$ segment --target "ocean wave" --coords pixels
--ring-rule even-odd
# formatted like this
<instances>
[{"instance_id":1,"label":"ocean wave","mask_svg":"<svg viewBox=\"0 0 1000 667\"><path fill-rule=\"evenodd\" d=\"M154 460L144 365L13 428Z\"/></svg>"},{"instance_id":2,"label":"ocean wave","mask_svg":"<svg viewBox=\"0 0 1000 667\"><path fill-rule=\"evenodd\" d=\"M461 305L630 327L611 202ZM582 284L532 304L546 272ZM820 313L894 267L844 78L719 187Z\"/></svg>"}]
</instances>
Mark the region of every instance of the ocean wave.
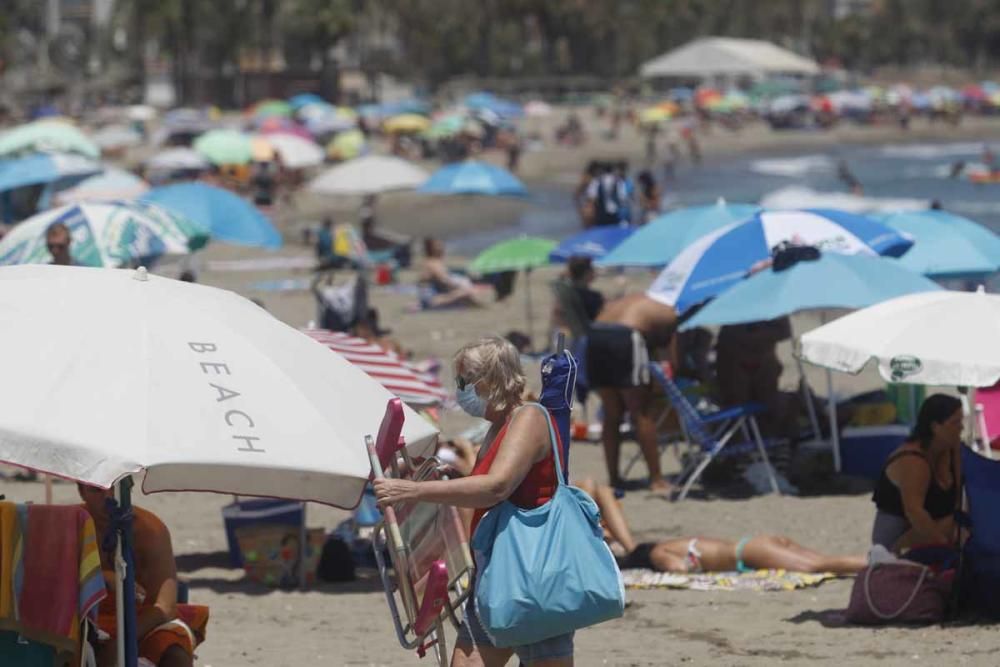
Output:
<instances>
[{"instance_id":1,"label":"ocean wave","mask_svg":"<svg viewBox=\"0 0 1000 667\"><path fill-rule=\"evenodd\" d=\"M764 208L781 209L816 208L831 208L860 213L878 211L927 209L929 203L927 199L868 197L842 192L831 192L817 191L810 188L798 186L788 186L765 194L759 201Z\"/></svg>"},{"instance_id":2,"label":"ocean wave","mask_svg":"<svg viewBox=\"0 0 1000 667\"><path fill-rule=\"evenodd\" d=\"M789 177L799 177L810 173L831 171L835 165L829 157L822 155L807 155L802 157L788 158L758 159L751 162L749 170L762 174Z\"/></svg>"},{"instance_id":3,"label":"ocean wave","mask_svg":"<svg viewBox=\"0 0 1000 667\"><path fill-rule=\"evenodd\" d=\"M880 154L885 157L919 159L933 159L964 156L977 155L982 152L983 144L979 142L954 142L956 143L930 144L888 145L880 147Z\"/></svg>"}]
</instances>

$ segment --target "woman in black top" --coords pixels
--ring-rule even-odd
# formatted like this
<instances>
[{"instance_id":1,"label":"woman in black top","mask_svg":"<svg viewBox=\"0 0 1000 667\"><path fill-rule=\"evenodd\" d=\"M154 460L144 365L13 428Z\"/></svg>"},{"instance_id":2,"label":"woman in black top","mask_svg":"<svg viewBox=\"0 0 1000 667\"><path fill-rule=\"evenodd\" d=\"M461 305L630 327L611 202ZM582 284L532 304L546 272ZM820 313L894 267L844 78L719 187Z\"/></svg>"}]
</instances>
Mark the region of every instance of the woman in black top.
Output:
<instances>
[{"instance_id":1,"label":"woman in black top","mask_svg":"<svg viewBox=\"0 0 1000 667\"><path fill-rule=\"evenodd\" d=\"M890 550L899 551L914 544L953 544L955 536L953 514L958 505L960 470L960 452L963 415L961 403L957 398L939 393L927 398L921 406L916 424L910 436L887 460L872 496L877 508L872 534L872 544L879 544Z\"/></svg>"}]
</instances>

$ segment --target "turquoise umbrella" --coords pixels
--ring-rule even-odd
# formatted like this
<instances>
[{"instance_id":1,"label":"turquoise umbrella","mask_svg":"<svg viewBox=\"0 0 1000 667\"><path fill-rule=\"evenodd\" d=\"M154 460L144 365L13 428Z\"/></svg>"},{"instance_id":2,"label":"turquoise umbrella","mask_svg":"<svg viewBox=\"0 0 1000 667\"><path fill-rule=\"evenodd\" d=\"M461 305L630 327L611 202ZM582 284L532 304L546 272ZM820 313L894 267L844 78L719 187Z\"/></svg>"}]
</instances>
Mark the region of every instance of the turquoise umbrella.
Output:
<instances>
[{"instance_id":1,"label":"turquoise umbrella","mask_svg":"<svg viewBox=\"0 0 1000 667\"><path fill-rule=\"evenodd\" d=\"M232 164L246 164L252 160L252 151L251 140L246 134L234 130L222 129L216 129L204 133L195 140L193 147L197 152L213 163L221 165Z\"/></svg>"},{"instance_id":2,"label":"turquoise umbrella","mask_svg":"<svg viewBox=\"0 0 1000 667\"><path fill-rule=\"evenodd\" d=\"M909 234L914 238L914 246L898 260L901 265L912 271L937 278L961 278L986 277L1000 270L1000 236L989 229L966 218L939 210L922 210L888 213L869 216L891 227Z\"/></svg>"},{"instance_id":3,"label":"turquoise umbrella","mask_svg":"<svg viewBox=\"0 0 1000 667\"><path fill-rule=\"evenodd\" d=\"M19 126L0 134L0 156L20 155L35 152L55 152L74 153L93 158L100 157L100 150L97 145L83 134L80 130L70 123L62 120L41 120Z\"/></svg>"}]
</instances>

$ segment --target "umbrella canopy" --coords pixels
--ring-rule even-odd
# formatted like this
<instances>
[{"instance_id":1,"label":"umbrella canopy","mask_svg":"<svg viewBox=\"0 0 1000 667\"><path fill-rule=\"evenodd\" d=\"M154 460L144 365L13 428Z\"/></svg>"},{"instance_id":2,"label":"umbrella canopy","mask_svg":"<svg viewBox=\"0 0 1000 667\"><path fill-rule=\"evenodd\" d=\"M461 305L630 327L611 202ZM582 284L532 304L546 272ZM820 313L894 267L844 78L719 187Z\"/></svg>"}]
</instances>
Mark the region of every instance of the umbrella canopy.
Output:
<instances>
[{"instance_id":1,"label":"umbrella canopy","mask_svg":"<svg viewBox=\"0 0 1000 667\"><path fill-rule=\"evenodd\" d=\"M549 263L549 255L556 247L556 242L547 239L528 237L523 237L498 243L479 254L468 267L469 272L484 274L506 271L516 271L538 267Z\"/></svg>"},{"instance_id":2,"label":"umbrella canopy","mask_svg":"<svg viewBox=\"0 0 1000 667\"><path fill-rule=\"evenodd\" d=\"M191 148L179 147L165 150L155 154L148 159L146 163L147 168L151 170L171 171L178 170L199 170L208 169L211 165L201 154Z\"/></svg>"},{"instance_id":3,"label":"umbrella canopy","mask_svg":"<svg viewBox=\"0 0 1000 667\"><path fill-rule=\"evenodd\" d=\"M489 92L479 92L468 95L464 100L464 105L469 108L475 110L484 110L489 111L501 117L514 118L520 117L524 113L522 107L517 103L504 99L500 98Z\"/></svg>"},{"instance_id":4,"label":"umbrella canopy","mask_svg":"<svg viewBox=\"0 0 1000 667\"><path fill-rule=\"evenodd\" d=\"M431 122L427 117L417 114L408 113L395 116L386 120L383 124L383 131L390 133L417 133L425 131L431 126Z\"/></svg>"},{"instance_id":5,"label":"umbrella canopy","mask_svg":"<svg viewBox=\"0 0 1000 667\"><path fill-rule=\"evenodd\" d=\"M269 135L272 134L279 134L294 135L307 140L311 140L312 136L307 129L288 118L280 117L270 117L257 124L257 131L261 134Z\"/></svg>"},{"instance_id":6,"label":"umbrella canopy","mask_svg":"<svg viewBox=\"0 0 1000 667\"><path fill-rule=\"evenodd\" d=\"M770 267L727 289L682 325L682 329L704 326L713 326L770 320L806 310L837 308L858 309L906 294L942 290L940 286L927 278L904 268L894 261L876 256L824 253L818 259L800 261L780 271Z\"/></svg>"},{"instance_id":7,"label":"umbrella canopy","mask_svg":"<svg viewBox=\"0 0 1000 667\"><path fill-rule=\"evenodd\" d=\"M241 132L227 129L217 129L208 131L197 138L193 145L195 150L214 164L245 164L251 161L253 155L250 137Z\"/></svg>"},{"instance_id":8,"label":"umbrella canopy","mask_svg":"<svg viewBox=\"0 0 1000 667\"><path fill-rule=\"evenodd\" d=\"M634 228L625 225L621 226L604 226L594 227L569 237L561 242L549 255L550 262L565 262L570 258L576 256L588 257L592 259L597 259L604 256L632 235Z\"/></svg>"},{"instance_id":9,"label":"umbrella canopy","mask_svg":"<svg viewBox=\"0 0 1000 667\"><path fill-rule=\"evenodd\" d=\"M0 134L0 156L6 156L38 152L53 152L74 153L93 158L99 157L100 153L98 146L73 125L64 121L50 119L33 122L19 126Z\"/></svg>"},{"instance_id":10,"label":"umbrella canopy","mask_svg":"<svg viewBox=\"0 0 1000 667\"><path fill-rule=\"evenodd\" d=\"M148 183L128 171L116 168L108 168L102 172L86 178L69 188L56 192L54 198L57 205L95 201L125 200L139 197L149 189Z\"/></svg>"},{"instance_id":11,"label":"umbrella canopy","mask_svg":"<svg viewBox=\"0 0 1000 667\"><path fill-rule=\"evenodd\" d=\"M88 158L71 154L37 154L24 157L0 161L0 192L27 186L53 182L66 177L83 176L100 172L103 168L100 164Z\"/></svg>"},{"instance_id":12,"label":"umbrella canopy","mask_svg":"<svg viewBox=\"0 0 1000 667\"><path fill-rule=\"evenodd\" d=\"M442 167L433 173L430 177L418 190L423 193L448 195L473 194L500 196L524 196L528 193L523 183L507 170L484 162L474 161L464 161Z\"/></svg>"},{"instance_id":13,"label":"umbrella canopy","mask_svg":"<svg viewBox=\"0 0 1000 667\"><path fill-rule=\"evenodd\" d=\"M282 133L273 133L260 136L280 158L283 165L290 169L302 169L322 164L325 158L324 149L310 139L292 134Z\"/></svg>"},{"instance_id":14,"label":"umbrella canopy","mask_svg":"<svg viewBox=\"0 0 1000 667\"><path fill-rule=\"evenodd\" d=\"M658 217L641 227L631 236L597 262L602 266L663 266L669 263L686 248L700 238L730 224L748 219L760 210L760 206L748 204L728 204L721 200L717 204L679 209Z\"/></svg>"},{"instance_id":15,"label":"umbrella canopy","mask_svg":"<svg viewBox=\"0 0 1000 667\"><path fill-rule=\"evenodd\" d=\"M136 146L140 145L144 141L139 132L132 127L127 125L109 125L102 128L95 133L92 138L95 144L102 150L111 150Z\"/></svg>"},{"instance_id":16,"label":"umbrella canopy","mask_svg":"<svg viewBox=\"0 0 1000 667\"><path fill-rule=\"evenodd\" d=\"M276 249L282 246L282 237L270 220L255 207L239 196L227 190L198 182L172 184L152 189L141 198L145 201L151 202L209 229L213 239L234 244Z\"/></svg>"},{"instance_id":17,"label":"umbrella canopy","mask_svg":"<svg viewBox=\"0 0 1000 667\"><path fill-rule=\"evenodd\" d=\"M6 410L0 420L0 459L107 488L126 475L145 471L143 489L147 492L174 490L207 491L310 500L348 508L356 505L371 471L363 440L377 430L390 393L361 370L247 300L229 291L147 275L145 271L110 271L71 267L35 266L0 269L2 341L6 349L34 349L40 353L7 359L7 371L24 380L0 388ZM408 408L403 435L414 454L426 454L436 431ZM73 322L73 336L66 336L66 322Z\"/></svg>"},{"instance_id":18,"label":"umbrella canopy","mask_svg":"<svg viewBox=\"0 0 1000 667\"><path fill-rule=\"evenodd\" d=\"M416 371L394 354L364 339L341 332L336 332L320 329L304 329L304 333L339 354L382 385L389 391L407 403L414 406L439 406L447 397L447 393L439 386L434 386L424 381Z\"/></svg>"},{"instance_id":19,"label":"umbrella canopy","mask_svg":"<svg viewBox=\"0 0 1000 667\"><path fill-rule=\"evenodd\" d=\"M835 370L858 374L872 359L876 361L880 373L887 381L920 384L983 387L994 385L1000 378L1000 296L980 291L975 293L948 291L931 292L900 297L850 314L805 334L801 337L800 355L805 361Z\"/></svg>"},{"instance_id":20,"label":"umbrella canopy","mask_svg":"<svg viewBox=\"0 0 1000 667\"><path fill-rule=\"evenodd\" d=\"M791 242L797 245L813 245L825 251L842 253L899 256L913 244L911 239L887 226L859 215L825 209L798 211L767 211L756 214L748 221L727 226L700 239L677 256L660 274L648 290L651 297L673 307L680 313L719 294L728 287L743 279L756 264L770 259L772 250L781 243Z\"/></svg>"},{"instance_id":21,"label":"umbrella canopy","mask_svg":"<svg viewBox=\"0 0 1000 667\"><path fill-rule=\"evenodd\" d=\"M315 192L334 195L353 195L376 194L389 191L411 189L418 187L427 180L428 175L426 171L400 158L370 155L351 160L322 172L309 183L308 189Z\"/></svg>"},{"instance_id":22,"label":"umbrella canopy","mask_svg":"<svg viewBox=\"0 0 1000 667\"><path fill-rule=\"evenodd\" d=\"M293 111L292 105L283 100L273 99L259 101L247 111L252 116L257 119L272 117L288 117L292 115Z\"/></svg>"},{"instance_id":23,"label":"umbrella canopy","mask_svg":"<svg viewBox=\"0 0 1000 667\"><path fill-rule=\"evenodd\" d=\"M319 104L328 104L323 98L316 94L312 93L301 93L288 98L288 103L293 109L297 111L304 107Z\"/></svg>"},{"instance_id":24,"label":"umbrella canopy","mask_svg":"<svg viewBox=\"0 0 1000 667\"><path fill-rule=\"evenodd\" d=\"M899 262L908 269L930 276L941 278L958 277L986 276L1000 270L1000 236L983 226L965 218L941 210L924 210L872 215L873 218L913 237L915 246L900 258Z\"/></svg>"},{"instance_id":25,"label":"umbrella canopy","mask_svg":"<svg viewBox=\"0 0 1000 667\"><path fill-rule=\"evenodd\" d=\"M366 142L364 134L359 130L354 129L338 133L327 145L327 155L332 158L338 160L349 160L357 157L364 151Z\"/></svg>"},{"instance_id":26,"label":"umbrella canopy","mask_svg":"<svg viewBox=\"0 0 1000 667\"><path fill-rule=\"evenodd\" d=\"M49 263L51 259L45 240L46 231L52 224L61 223L67 226L72 236L71 253L75 264L92 267L121 267L141 263L150 263L162 256L187 254L202 247L208 241L208 230L187 219L150 204L139 202L101 202L69 205L40 213L18 224L0 242L0 265Z\"/></svg>"}]
</instances>

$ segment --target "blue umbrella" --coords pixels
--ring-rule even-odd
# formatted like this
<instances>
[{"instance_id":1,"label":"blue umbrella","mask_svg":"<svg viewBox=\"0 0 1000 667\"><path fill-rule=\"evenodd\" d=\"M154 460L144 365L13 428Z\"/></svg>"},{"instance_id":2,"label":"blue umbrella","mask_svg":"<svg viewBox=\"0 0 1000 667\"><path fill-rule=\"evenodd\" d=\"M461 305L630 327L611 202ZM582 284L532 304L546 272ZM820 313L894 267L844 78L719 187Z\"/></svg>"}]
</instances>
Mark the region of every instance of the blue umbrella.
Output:
<instances>
[{"instance_id":1,"label":"blue umbrella","mask_svg":"<svg viewBox=\"0 0 1000 667\"><path fill-rule=\"evenodd\" d=\"M871 217L895 229L911 235L915 242L915 246L898 260L903 266L918 273L939 278L966 278L991 275L1000 269L1000 236L987 228L966 218L938 210L923 210L878 214Z\"/></svg>"},{"instance_id":2,"label":"blue umbrella","mask_svg":"<svg viewBox=\"0 0 1000 667\"><path fill-rule=\"evenodd\" d=\"M859 254L900 256L913 244L909 236L863 216L830 209L812 209L794 211L764 211L756 214L748 221L727 226L700 239L686 249L663 270L649 289L650 296L675 308L679 314L721 293L727 288L740 281L759 263L771 259L772 249L787 241L798 245L814 245L822 250L847 254Z\"/></svg>"},{"instance_id":3,"label":"blue umbrella","mask_svg":"<svg viewBox=\"0 0 1000 667\"><path fill-rule=\"evenodd\" d=\"M86 176L101 172L103 168L95 161L77 155L65 154L35 154L20 158L0 161L0 192L27 186L53 182L71 176Z\"/></svg>"},{"instance_id":4,"label":"blue umbrella","mask_svg":"<svg viewBox=\"0 0 1000 667\"><path fill-rule=\"evenodd\" d=\"M462 194L476 194L496 196L527 196L527 191L523 183L507 170L484 162L474 161L465 161L458 163L447 165L434 172L418 191L423 193L451 195Z\"/></svg>"},{"instance_id":5,"label":"blue umbrella","mask_svg":"<svg viewBox=\"0 0 1000 667\"><path fill-rule=\"evenodd\" d=\"M817 259L800 261L783 270L767 268L728 288L682 325L681 329L771 320L805 310L837 308L858 309L911 293L940 290L940 286L928 278L902 267L899 262L872 255L845 255L837 253L823 253Z\"/></svg>"},{"instance_id":6,"label":"blue umbrella","mask_svg":"<svg viewBox=\"0 0 1000 667\"><path fill-rule=\"evenodd\" d=\"M298 94L288 99L288 103L296 110L314 104L329 104L321 97L313 93L301 93L303 94Z\"/></svg>"},{"instance_id":7,"label":"blue umbrella","mask_svg":"<svg viewBox=\"0 0 1000 667\"><path fill-rule=\"evenodd\" d=\"M266 217L255 207L240 197L226 190L198 182L189 182L169 185L153 189L143 195L142 200L152 202L209 228L213 238L220 241L241 245L276 249L282 246L281 234Z\"/></svg>"},{"instance_id":8,"label":"blue umbrella","mask_svg":"<svg viewBox=\"0 0 1000 667\"><path fill-rule=\"evenodd\" d=\"M549 261L554 262L566 262L572 257L578 256L587 257L594 259L601 258L632 235L635 229L626 225L617 225L613 226L603 226L587 229L564 240L549 254Z\"/></svg>"},{"instance_id":9,"label":"blue umbrella","mask_svg":"<svg viewBox=\"0 0 1000 667\"><path fill-rule=\"evenodd\" d=\"M682 208L658 217L642 227L596 263L602 266L664 266L674 259L680 252L700 238L727 225L748 219L762 209L757 205L737 203L728 204L721 200L717 204L711 205Z\"/></svg>"},{"instance_id":10,"label":"blue umbrella","mask_svg":"<svg viewBox=\"0 0 1000 667\"><path fill-rule=\"evenodd\" d=\"M520 104L500 98L489 92L478 92L468 95L464 100L464 105L470 109L475 110L486 110L491 111L502 117L511 118L516 118L523 115L523 110Z\"/></svg>"}]
</instances>

